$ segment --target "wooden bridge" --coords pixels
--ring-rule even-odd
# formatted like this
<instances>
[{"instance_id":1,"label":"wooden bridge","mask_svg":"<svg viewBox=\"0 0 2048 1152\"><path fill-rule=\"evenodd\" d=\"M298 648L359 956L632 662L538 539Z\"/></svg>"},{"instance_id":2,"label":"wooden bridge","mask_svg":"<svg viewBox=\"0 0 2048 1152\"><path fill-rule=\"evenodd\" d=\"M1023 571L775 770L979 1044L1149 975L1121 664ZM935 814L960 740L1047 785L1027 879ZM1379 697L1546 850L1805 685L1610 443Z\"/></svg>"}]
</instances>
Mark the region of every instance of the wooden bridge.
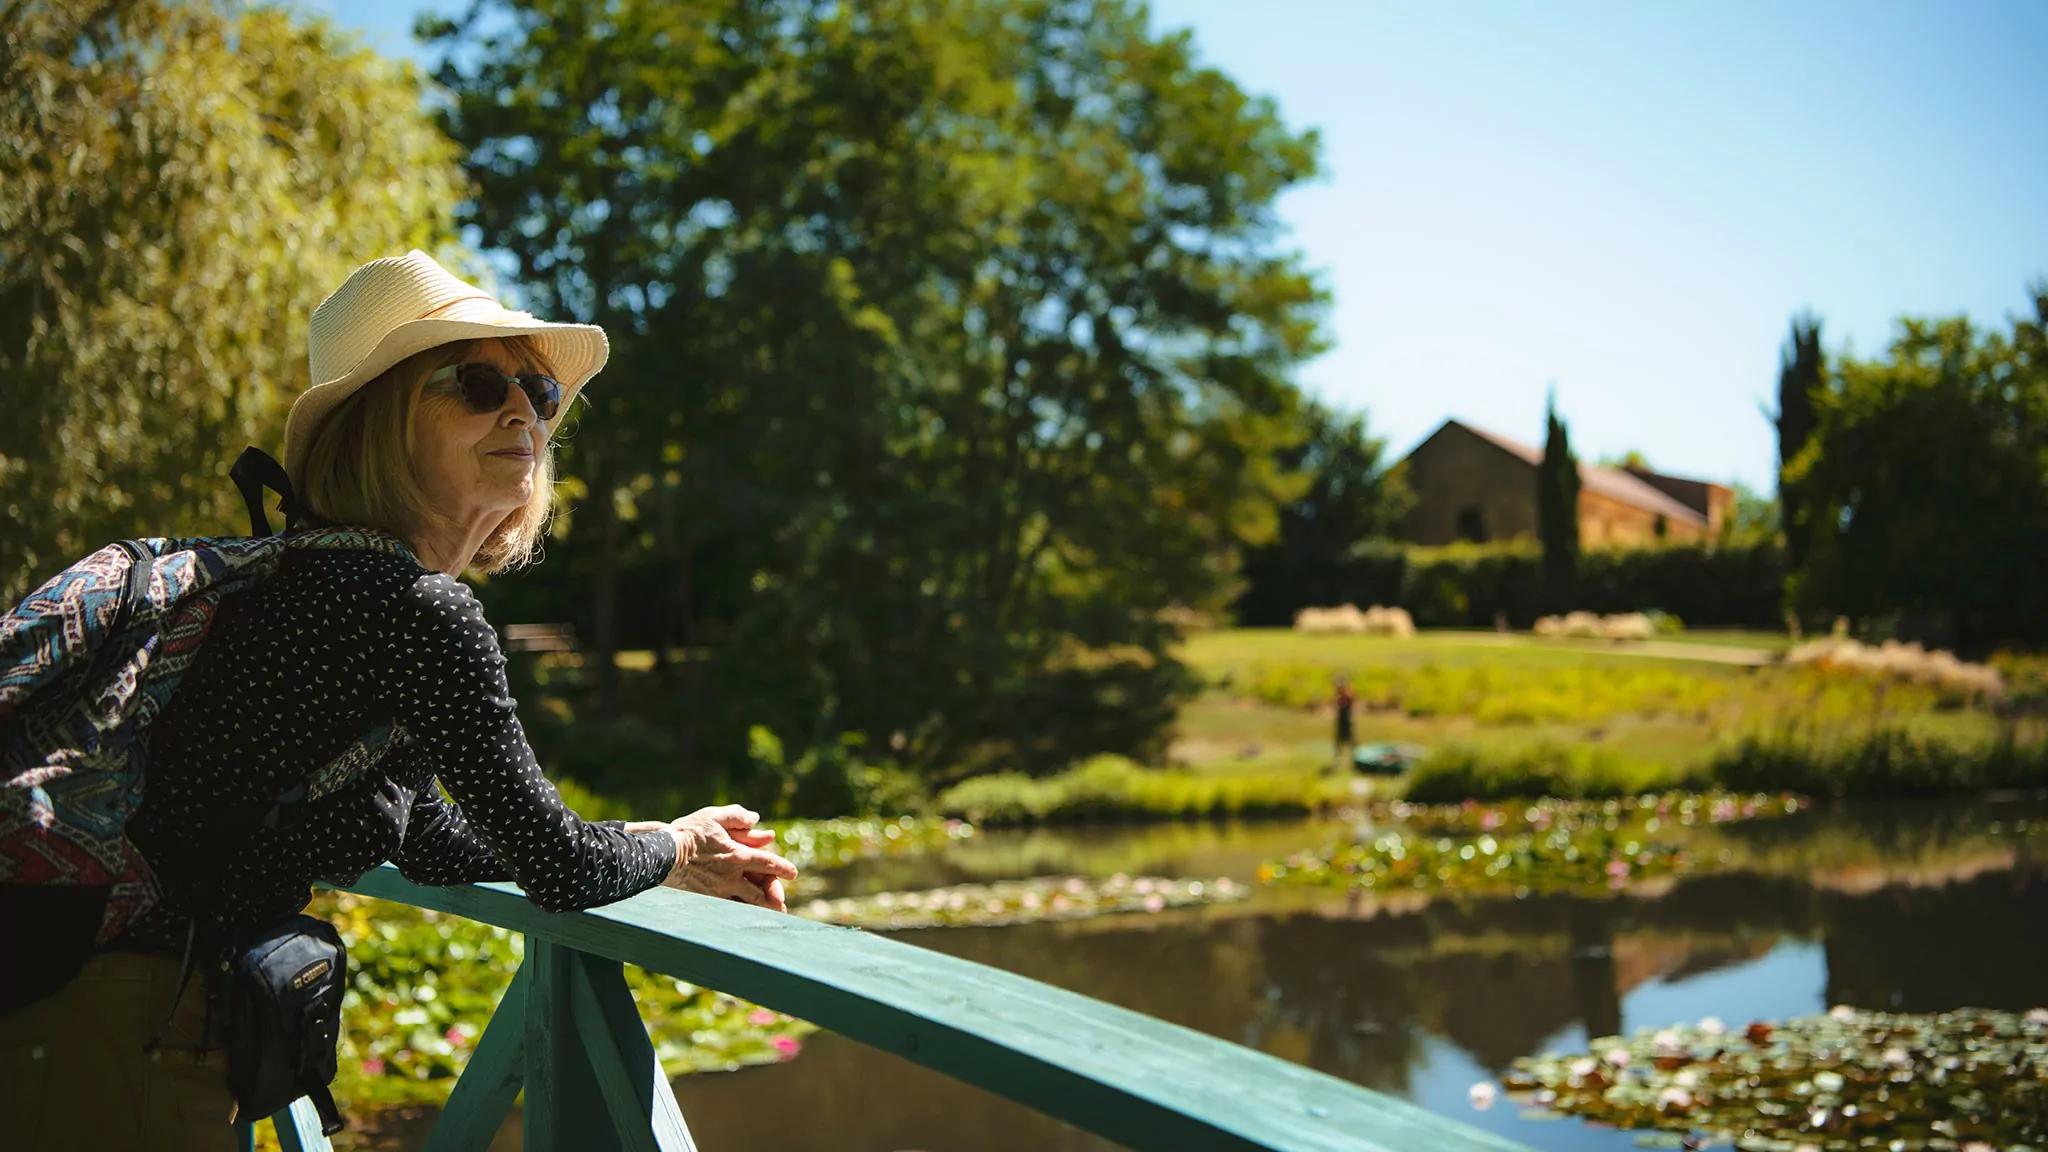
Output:
<instances>
[{"instance_id":1,"label":"wooden bridge","mask_svg":"<svg viewBox=\"0 0 2048 1152\"><path fill-rule=\"evenodd\" d=\"M435 888L412 885L387 864L365 875L349 891L472 919L526 934L525 957L427 1141L427 1152L484 1152L524 1087L524 1138L528 1150L694 1152L693 1142L622 975L623 962L747 999L913 1061L1136 1150L1269 1149L1278 1152L1528 1152L1523 1146L1324 1074L1166 1022L999 970L854 929L832 926L729 901L659 889L604 907L567 915L540 911L509 883ZM286 1152L328 1149L311 1104L303 1099L272 1119Z\"/></svg>"}]
</instances>

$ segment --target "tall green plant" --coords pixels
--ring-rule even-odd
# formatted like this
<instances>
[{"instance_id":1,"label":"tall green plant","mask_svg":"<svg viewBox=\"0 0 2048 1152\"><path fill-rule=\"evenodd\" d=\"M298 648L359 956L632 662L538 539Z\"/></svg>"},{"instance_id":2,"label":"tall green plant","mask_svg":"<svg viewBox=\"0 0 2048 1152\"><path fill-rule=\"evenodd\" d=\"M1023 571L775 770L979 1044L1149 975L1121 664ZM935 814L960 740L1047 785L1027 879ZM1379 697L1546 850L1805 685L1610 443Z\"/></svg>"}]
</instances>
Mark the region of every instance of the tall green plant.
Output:
<instances>
[{"instance_id":1,"label":"tall green plant","mask_svg":"<svg viewBox=\"0 0 2048 1152\"><path fill-rule=\"evenodd\" d=\"M1543 455L1537 474L1538 526L1543 555L1544 593L1553 610L1563 611L1574 607L1579 546L1579 464L1570 447L1567 428L1556 412L1555 395L1552 390L1546 404L1546 437Z\"/></svg>"},{"instance_id":2,"label":"tall green plant","mask_svg":"<svg viewBox=\"0 0 2048 1152\"><path fill-rule=\"evenodd\" d=\"M1805 564L1812 532L1811 513L1798 482L1790 478L1790 470L1815 430L1817 419L1814 399L1825 389L1826 365L1821 343L1821 321L1809 312L1793 318L1790 334L1781 355L1777 410L1773 417L1778 439L1780 465L1778 481L1779 518L1785 534L1789 564L1796 570Z\"/></svg>"},{"instance_id":3,"label":"tall green plant","mask_svg":"<svg viewBox=\"0 0 2048 1152\"><path fill-rule=\"evenodd\" d=\"M409 68L380 59L316 18L207 1L122 0L102 5L11 4L0 17L0 372L8 404L0 430L0 600L7 604L76 555L118 537L236 530L239 518L225 470L244 443L277 446L288 400L306 382L305 326L312 307L359 262L450 240L452 206L465 192L452 147L420 111L420 88Z\"/></svg>"}]
</instances>

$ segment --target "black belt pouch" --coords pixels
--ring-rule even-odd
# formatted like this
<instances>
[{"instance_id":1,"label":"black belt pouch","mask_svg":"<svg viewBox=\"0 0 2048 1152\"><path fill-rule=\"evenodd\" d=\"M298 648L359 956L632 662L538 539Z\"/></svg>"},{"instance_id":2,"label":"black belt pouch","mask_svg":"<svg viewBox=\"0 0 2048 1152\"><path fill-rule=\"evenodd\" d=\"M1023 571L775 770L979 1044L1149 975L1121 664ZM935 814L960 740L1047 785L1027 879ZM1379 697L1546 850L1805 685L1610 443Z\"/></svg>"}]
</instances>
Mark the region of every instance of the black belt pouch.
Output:
<instances>
[{"instance_id":1,"label":"black belt pouch","mask_svg":"<svg viewBox=\"0 0 2048 1152\"><path fill-rule=\"evenodd\" d=\"M328 1086L335 1076L342 1000L346 987L346 952L332 925L301 913L278 922L232 949L221 987L221 1006L228 1060L228 1084L236 1104L236 1121L249 1123L283 1110L303 1095L318 1108L324 1133L332 1135L344 1126Z\"/></svg>"}]
</instances>

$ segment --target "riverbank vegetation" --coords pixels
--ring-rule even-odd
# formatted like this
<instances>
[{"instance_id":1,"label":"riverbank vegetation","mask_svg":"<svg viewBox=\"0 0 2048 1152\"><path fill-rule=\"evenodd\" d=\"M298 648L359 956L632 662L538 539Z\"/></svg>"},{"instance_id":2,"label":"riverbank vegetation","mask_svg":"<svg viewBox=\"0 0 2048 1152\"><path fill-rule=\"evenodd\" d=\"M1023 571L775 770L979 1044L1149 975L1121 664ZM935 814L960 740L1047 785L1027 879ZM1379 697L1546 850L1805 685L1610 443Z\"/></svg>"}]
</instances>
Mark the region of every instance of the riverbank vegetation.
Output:
<instances>
[{"instance_id":1,"label":"riverbank vegetation","mask_svg":"<svg viewBox=\"0 0 2048 1152\"><path fill-rule=\"evenodd\" d=\"M1917 678L1880 669L1771 662L1773 637L1747 633L1710 647L1563 644L1487 633L1427 632L1413 639L1306 636L1273 630L1233 630L1195 636L1183 654L1209 687L1183 714L1172 754L1188 772L1310 774L1334 764L1329 698L1336 675L1348 677L1360 702L1355 735L1361 741L1418 745L1429 750L1399 786L1421 803L1514 796L1611 797L1674 789L1787 790L1834 798L1954 794L2048 787L2048 729L2037 700L2041 660L2008 654L1995 663L2000 687L1992 692L1980 677Z\"/></svg>"}]
</instances>

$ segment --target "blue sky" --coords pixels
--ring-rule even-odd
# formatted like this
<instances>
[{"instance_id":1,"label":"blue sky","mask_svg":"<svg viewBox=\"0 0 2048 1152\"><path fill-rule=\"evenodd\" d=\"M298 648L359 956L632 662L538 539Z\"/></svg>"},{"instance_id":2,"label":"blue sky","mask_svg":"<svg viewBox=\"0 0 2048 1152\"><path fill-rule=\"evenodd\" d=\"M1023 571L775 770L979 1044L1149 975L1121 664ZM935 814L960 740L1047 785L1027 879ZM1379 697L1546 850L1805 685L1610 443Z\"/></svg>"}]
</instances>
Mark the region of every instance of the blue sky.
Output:
<instances>
[{"instance_id":1,"label":"blue sky","mask_svg":"<svg viewBox=\"0 0 2048 1152\"><path fill-rule=\"evenodd\" d=\"M1482 3L1339 0L1154 0L1155 26L1192 29L1200 58L1276 102L1289 125L1321 131L1327 176L1281 201L1290 240L1331 286L1334 350L1302 369L1302 384L1333 403L1362 409L1398 454L1453 415L1535 444L1549 384L1585 458L1639 449L1664 470L1769 488L1776 443L1759 407L1773 401L1779 351L1792 313L1809 307L1823 317L1827 345L1873 355L1889 342L1897 316L1966 314L1991 325L2024 308L2026 285L2048 275L2048 79L2048 4L2033 0L1841 0ZM315 0L311 3L389 53L408 53L413 0Z\"/></svg>"}]
</instances>

